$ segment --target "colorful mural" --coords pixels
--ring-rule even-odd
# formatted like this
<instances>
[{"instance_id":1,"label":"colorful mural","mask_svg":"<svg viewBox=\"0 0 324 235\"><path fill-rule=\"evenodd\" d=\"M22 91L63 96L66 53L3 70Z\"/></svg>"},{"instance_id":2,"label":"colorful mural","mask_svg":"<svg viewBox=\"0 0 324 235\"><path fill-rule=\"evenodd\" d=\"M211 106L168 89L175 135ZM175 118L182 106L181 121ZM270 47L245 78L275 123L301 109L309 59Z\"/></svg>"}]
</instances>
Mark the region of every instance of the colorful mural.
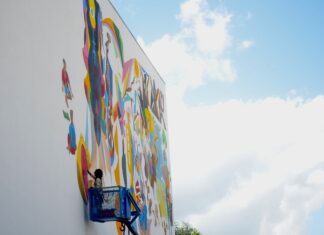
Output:
<instances>
[{"instance_id":1,"label":"colorful mural","mask_svg":"<svg viewBox=\"0 0 324 235\"><path fill-rule=\"evenodd\" d=\"M64 91L65 101L68 108L69 108L68 101L68 100L72 100L73 96L73 95L70 83L69 77L67 71L67 65L65 59L63 59L62 77L62 91Z\"/></svg>"},{"instance_id":2,"label":"colorful mural","mask_svg":"<svg viewBox=\"0 0 324 235\"><path fill-rule=\"evenodd\" d=\"M73 110L71 109L68 111L70 112L63 110L63 115L66 120L70 122L68 130L67 143L67 147L66 147L70 154L75 155L76 147L76 138L75 129L73 121ZM67 70L67 65L65 59L63 59L62 78L61 76L62 84L62 92L64 92L64 97L67 108L69 109L69 107L68 100L72 101L73 95L71 86Z\"/></svg>"},{"instance_id":3,"label":"colorful mural","mask_svg":"<svg viewBox=\"0 0 324 235\"><path fill-rule=\"evenodd\" d=\"M123 38L115 22L110 18L103 18L100 6L96 0L83 0L84 26L84 46L82 50L86 73L83 80L84 94L87 106L85 115L86 119L84 134L80 134L78 145L69 139L69 151L76 149L76 153L78 180L81 195L86 205L88 200L87 189L92 186L94 182L87 172L93 173L96 169L101 169L103 173L103 186L125 186L132 189L133 195L141 210L141 214L135 225L138 234L153 234L154 227L158 227L165 234L172 234L173 216L170 168L168 158L167 126L165 120L165 104L163 87L156 82L156 78L152 77L140 64L136 58L131 58L125 61L124 54ZM69 117L68 113L64 114L73 127L73 111ZM116 223L116 234L122 234L119 223ZM70 139L75 135L75 131L69 132Z\"/></svg>"}]
</instances>

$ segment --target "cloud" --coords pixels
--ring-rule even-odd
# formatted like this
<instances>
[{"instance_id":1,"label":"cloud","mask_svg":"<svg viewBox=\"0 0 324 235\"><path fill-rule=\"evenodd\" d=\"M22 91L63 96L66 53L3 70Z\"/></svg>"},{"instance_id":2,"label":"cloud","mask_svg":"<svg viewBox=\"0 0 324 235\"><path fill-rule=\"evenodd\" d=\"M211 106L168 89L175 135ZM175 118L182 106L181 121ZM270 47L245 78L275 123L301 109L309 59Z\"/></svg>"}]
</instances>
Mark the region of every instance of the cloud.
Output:
<instances>
[{"instance_id":1,"label":"cloud","mask_svg":"<svg viewBox=\"0 0 324 235\"><path fill-rule=\"evenodd\" d=\"M268 210L268 212L272 212L272 216L271 214L263 212L263 220L261 221L260 232L262 234L308 234L305 230L305 222L310 214L318 209L323 205L324 193L323 187L317 184L313 185L309 180L315 172L323 172L324 166L322 162L314 168L305 172L292 180L281 187L281 196L278 201L277 206L277 210ZM275 216L273 216L273 211L277 212Z\"/></svg>"},{"instance_id":2,"label":"cloud","mask_svg":"<svg viewBox=\"0 0 324 235\"><path fill-rule=\"evenodd\" d=\"M245 50L250 48L256 43L252 40L245 40L240 43L239 48L241 50Z\"/></svg>"},{"instance_id":3,"label":"cloud","mask_svg":"<svg viewBox=\"0 0 324 235\"><path fill-rule=\"evenodd\" d=\"M231 21L232 16L228 12L209 8L206 0L190 0L181 4L181 10L177 17L181 26L180 31L174 35L165 35L156 41L149 43L145 43L143 39L138 38L140 44L168 84L186 87L197 87L209 80L232 81L236 80L236 73L233 67L231 59L225 56L225 52L231 44L231 38L228 31L228 27Z\"/></svg>"},{"instance_id":4,"label":"cloud","mask_svg":"<svg viewBox=\"0 0 324 235\"><path fill-rule=\"evenodd\" d=\"M292 234L302 234L304 221L310 213L320 207L324 202L324 198L322 186L323 180L323 168L314 169L323 163L324 150L323 146L324 132L324 97L318 97L308 101L301 101L299 97L292 100L275 98L269 98L256 101L244 102L235 100L202 107L188 107L180 112L176 112L171 109L169 115L172 162L174 185L174 193L175 213L183 220L189 221L195 225L205 234L237 234L237 231L247 231L243 234L291 234L289 231L294 231ZM305 172L309 175L299 179ZM169 102L169 107L176 109ZM234 223L237 230L231 227Z\"/></svg>"},{"instance_id":5,"label":"cloud","mask_svg":"<svg viewBox=\"0 0 324 235\"><path fill-rule=\"evenodd\" d=\"M313 184L316 185L323 185L324 183L324 171L322 170L317 170L313 172L309 175L309 176L307 180L307 183L311 185Z\"/></svg>"},{"instance_id":6,"label":"cloud","mask_svg":"<svg viewBox=\"0 0 324 235\"><path fill-rule=\"evenodd\" d=\"M324 150L323 146L324 134L324 97L320 96L307 100L292 92L287 98L267 97L262 99L245 101L234 99L209 105L190 106L182 100L188 88L199 86L211 80L223 82L235 82L237 75L231 59L227 56L227 52L232 46L232 38L229 32L232 16L226 10L212 9L205 0L188 0L182 4L177 18L181 27L180 31L173 35L167 34L155 41L147 43L139 37L140 44L167 83L167 104L170 147L171 152L175 219L191 222L206 235L213 234L283 234L304 234L304 226L306 218L324 203L324 192L322 188L324 177ZM246 49L255 44L251 39L241 42L242 49Z\"/></svg>"},{"instance_id":7,"label":"cloud","mask_svg":"<svg viewBox=\"0 0 324 235\"><path fill-rule=\"evenodd\" d=\"M207 1L203 0L190 0L181 4L181 13L177 16L181 21L181 23L187 27L186 29L192 32L196 42L197 49L202 52L208 54L220 55L230 44L231 38L228 32L228 24L230 23L232 16L226 12L222 12L216 9L210 10L208 7Z\"/></svg>"}]
</instances>

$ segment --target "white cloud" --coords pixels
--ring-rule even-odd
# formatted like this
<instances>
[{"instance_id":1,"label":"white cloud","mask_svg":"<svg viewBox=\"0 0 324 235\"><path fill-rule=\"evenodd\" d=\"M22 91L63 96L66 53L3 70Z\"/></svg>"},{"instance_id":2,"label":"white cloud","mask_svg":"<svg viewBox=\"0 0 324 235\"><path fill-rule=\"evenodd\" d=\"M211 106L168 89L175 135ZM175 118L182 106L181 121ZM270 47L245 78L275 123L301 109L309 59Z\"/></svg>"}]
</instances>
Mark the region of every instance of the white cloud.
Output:
<instances>
[{"instance_id":1,"label":"white cloud","mask_svg":"<svg viewBox=\"0 0 324 235\"><path fill-rule=\"evenodd\" d=\"M239 49L242 50L248 49L252 47L255 43L253 40L245 40L241 42L239 46Z\"/></svg>"},{"instance_id":2,"label":"white cloud","mask_svg":"<svg viewBox=\"0 0 324 235\"><path fill-rule=\"evenodd\" d=\"M192 1L187 1L181 4L180 8L181 8L180 14L177 16L184 22L190 22L194 19L199 15L202 13L200 11L203 3L206 4L206 1L200 0L190 0Z\"/></svg>"},{"instance_id":3,"label":"white cloud","mask_svg":"<svg viewBox=\"0 0 324 235\"><path fill-rule=\"evenodd\" d=\"M305 222L310 214L320 208L324 201L324 189L319 185L314 186L308 182L307 178L311 177L314 172L323 171L323 164L320 164L319 166L308 171L304 175L298 177L294 181L284 184L281 189L282 194L278 201L278 206L277 210L272 209L272 211L276 211L276 217L271 217L268 213L263 213L264 215L260 230L260 234L279 234L277 235L286 234L305 234Z\"/></svg>"},{"instance_id":4,"label":"white cloud","mask_svg":"<svg viewBox=\"0 0 324 235\"><path fill-rule=\"evenodd\" d=\"M318 185L322 184L323 186L324 182L324 171L322 170L318 170L313 172L309 175L307 182L309 184L313 184Z\"/></svg>"},{"instance_id":5,"label":"white cloud","mask_svg":"<svg viewBox=\"0 0 324 235\"><path fill-rule=\"evenodd\" d=\"M231 229L231 224L241 224L242 228L252 226L247 234L302 234L304 222L309 214L324 203L324 191L319 183L323 182L323 172L318 170L309 171L323 162L324 150L323 146L324 132L324 97L318 97L312 100L301 102L299 98L292 100L273 98L250 102L230 101L209 106L184 108L177 112L177 108L169 101L169 122L173 164L174 191L176 214L181 212L190 202L180 208L176 205L182 205L183 196L195 195L191 202L195 210L186 209L187 213L180 218L189 221L196 225L204 234L236 234ZM239 164L231 169L227 168L230 162L241 162L248 158L251 163L258 162L249 169L249 174L241 173L246 165ZM206 196L203 190L200 194L190 192L197 189L208 190L211 186L223 191L221 195L209 190L212 195ZM225 182L221 182L215 177L216 171L233 177L225 177ZM208 200L203 210L196 209L196 203L202 203L205 196ZM310 171L306 181L297 178L302 175ZM246 218L244 214L254 212L255 218ZM269 200L277 206L271 207L267 204ZM280 220L272 219L274 213ZM280 195L275 198L279 189ZM180 191L186 191L185 195Z\"/></svg>"},{"instance_id":6,"label":"white cloud","mask_svg":"<svg viewBox=\"0 0 324 235\"><path fill-rule=\"evenodd\" d=\"M196 44L199 51L209 54L214 54L218 55L222 54L225 49L230 45L231 39L227 27L231 20L231 15L225 12L221 12L217 10L210 10L208 7L207 1L203 0L189 0L181 5L181 11L178 17L187 28L192 30L193 35L196 40Z\"/></svg>"},{"instance_id":7,"label":"white cloud","mask_svg":"<svg viewBox=\"0 0 324 235\"><path fill-rule=\"evenodd\" d=\"M304 234L304 223L308 215L324 204L324 191L321 187L324 179L324 149L323 145L324 135L324 96L319 96L307 101L293 92L287 99L272 97L249 101L231 100L210 105L190 106L183 101L184 94L188 88L198 86L211 79L221 81L235 81L236 75L231 59L226 56L226 50L231 47L231 37L228 31L232 16L225 11L209 8L206 0L189 0L181 5L181 11L177 16L181 24L181 29L176 35L166 35L155 41L147 44L140 38L140 43L167 83L167 100L172 167L175 219L189 221L205 234L276 234ZM255 43L251 40L242 41L242 48L249 48Z\"/></svg>"},{"instance_id":8,"label":"white cloud","mask_svg":"<svg viewBox=\"0 0 324 235\"><path fill-rule=\"evenodd\" d=\"M224 55L226 50L231 44L231 38L228 32L228 26L231 20L231 15L224 11L220 11L216 9L210 9L206 0L189 0L181 5L181 11L177 17L180 21L181 29L176 35L165 35L161 38L153 42L147 44L141 39L139 40L141 45L146 52L153 63L161 73L163 78L170 84L188 87L196 87L204 83L207 77L210 80L230 81L234 81L236 77L236 73L232 65L232 61Z\"/></svg>"}]
</instances>

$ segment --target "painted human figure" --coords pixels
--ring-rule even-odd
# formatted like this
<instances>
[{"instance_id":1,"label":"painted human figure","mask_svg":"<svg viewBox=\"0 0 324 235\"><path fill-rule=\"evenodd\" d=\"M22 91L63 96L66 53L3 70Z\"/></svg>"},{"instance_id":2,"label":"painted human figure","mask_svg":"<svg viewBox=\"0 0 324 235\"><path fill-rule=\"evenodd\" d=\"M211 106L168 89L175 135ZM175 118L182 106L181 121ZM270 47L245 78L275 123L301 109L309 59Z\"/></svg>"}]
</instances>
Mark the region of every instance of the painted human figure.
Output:
<instances>
[{"instance_id":1,"label":"painted human figure","mask_svg":"<svg viewBox=\"0 0 324 235\"><path fill-rule=\"evenodd\" d=\"M109 147L112 148L113 146L113 142L112 131L113 127L111 119L112 111L112 82L112 71L111 67L109 63L109 44L111 43L111 39L109 33L107 33L107 41L105 42L106 52L105 69L106 67L105 76L107 103L106 119L107 125L107 132Z\"/></svg>"},{"instance_id":2,"label":"painted human figure","mask_svg":"<svg viewBox=\"0 0 324 235\"><path fill-rule=\"evenodd\" d=\"M85 82L88 84L86 88L87 100L90 110L92 150L91 155L91 171L95 171L96 166L103 170L103 173L106 173L104 154L104 150L108 152L104 138L102 141L105 128L105 108L104 99L105 86L103 70L103 62L101 53L102 47L102 24L100 7L96 0L84 0L85 32L84 50L83 52L86 65L88 72Z\"/></svg>"},{"instance_id":3,"label":"painted human figure","mask_svg":"<svg viewBox=\"0 0 324 235\"><path fill-rule=\"evenodd\" d=\"M70 83L69 78L66 67L67 67L65 59L63 59L62 77L62 90L65 94L65 100L67 107L69 107L68 102L68 100L72 100L73 96L73 95Z\"/></svg>"},{"instance_id":4,"label":"painted human figure","mask_svg":"<svg viewBox=\"0 0 324 235\"><path fill-rule=\"evenodd\" d=\"M70 121L68 137L68 144L67 148L70 153L74 155L76 150L76 138L75 129L73 121L73 110L70 110Z\"/></svg>"},{"instance_id":5,"label":"painted human figure","mask_svg":"<svg viewBox=\"0 0 324 235\"><path fill-rule=\"evenodd\" d=\"M93 120L94 126L97 145L99 146L101 141L101 122L102 106L101 102L102 92L102 77L101 58L98 53L101 46L101 17L100 8L96 0L90 0L86 2L87 4L87 9L88 13L86 17L89 35L89 40L90 44L88 62L87 60L89 71L90 83L91 87L90 100L91 108L93 116Z\"/></svg>"}]
</instances>

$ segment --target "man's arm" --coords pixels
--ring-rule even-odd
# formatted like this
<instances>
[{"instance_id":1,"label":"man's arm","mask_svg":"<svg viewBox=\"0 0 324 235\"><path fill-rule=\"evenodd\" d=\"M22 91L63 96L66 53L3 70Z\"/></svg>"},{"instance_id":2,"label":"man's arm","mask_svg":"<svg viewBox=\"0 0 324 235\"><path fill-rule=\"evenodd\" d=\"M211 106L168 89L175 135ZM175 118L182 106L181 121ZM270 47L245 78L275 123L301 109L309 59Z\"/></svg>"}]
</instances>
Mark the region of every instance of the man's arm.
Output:
<instances>
[{"instance_id":1,"label":"man's arm","mask_svg":"<svg viewBox=\"0 0 324 235\"><path fill-rule=\"evenodd\" d=\"M95 176L88 170L87 169L88 174L94 179L95 179Z\"/></svg>"}]
</instances>

